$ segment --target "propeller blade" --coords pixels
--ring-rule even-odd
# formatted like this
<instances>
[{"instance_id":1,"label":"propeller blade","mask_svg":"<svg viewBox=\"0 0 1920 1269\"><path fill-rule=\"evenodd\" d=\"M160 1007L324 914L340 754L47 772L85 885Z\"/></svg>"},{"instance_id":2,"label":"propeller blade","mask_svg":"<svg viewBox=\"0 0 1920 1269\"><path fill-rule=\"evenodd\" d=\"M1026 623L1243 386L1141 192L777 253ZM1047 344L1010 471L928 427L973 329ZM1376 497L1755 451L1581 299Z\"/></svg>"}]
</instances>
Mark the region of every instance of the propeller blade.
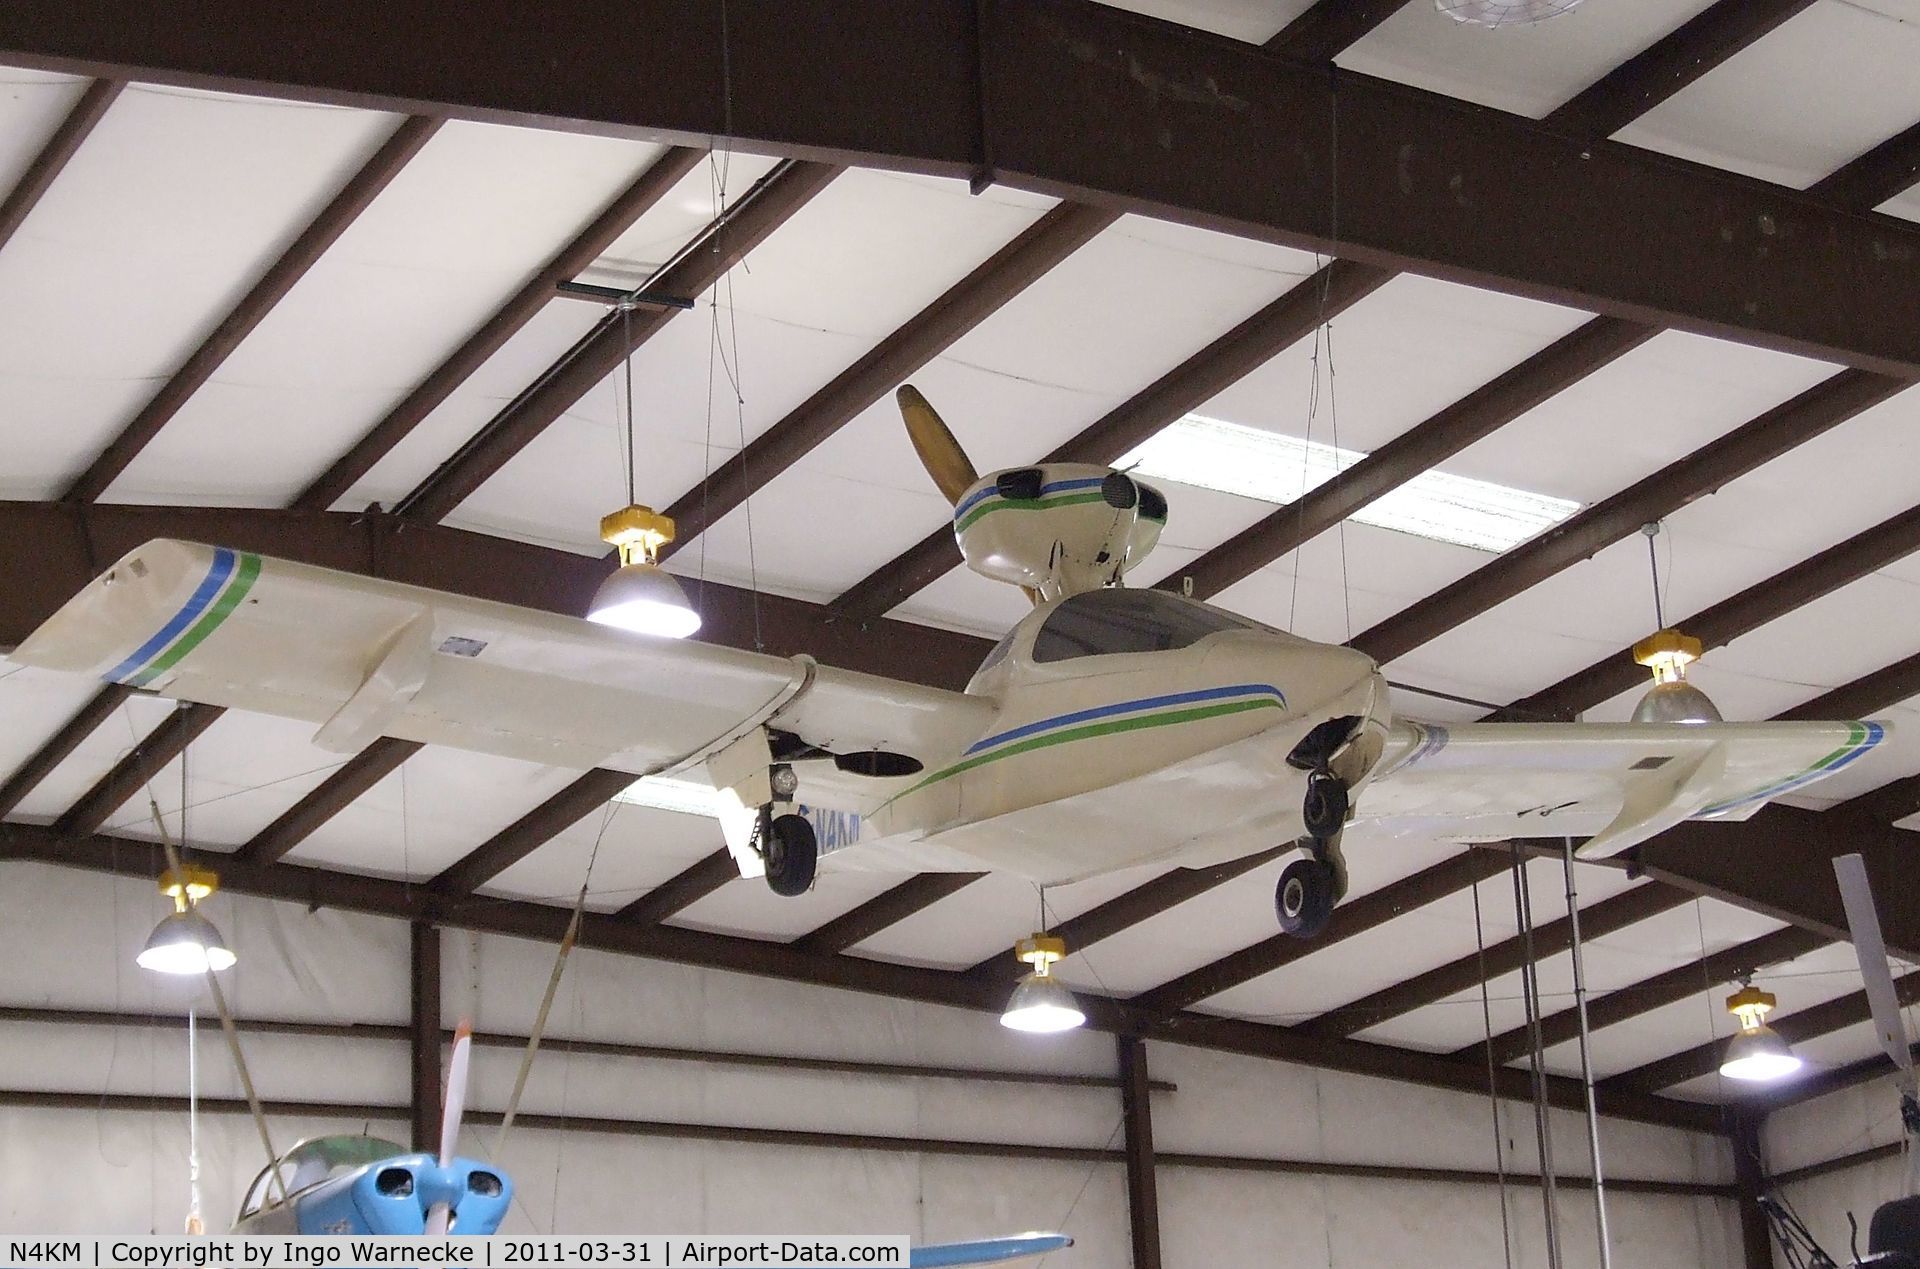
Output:
<instances>
[{"instance_id":1,"label":"propeller blade","mask_svg":"<svg viewBox=\"0 0 1920 1269\"><path fill-rule=\"evenodd\" d=\"M469 1021L463 1019L457 1027L449 1065L444 1099L438 1163L442 1170L450 1168L454 1160L467 1091L472 1029ZM423 1235L437 1237L448 1235L452 1215L449 1203L437 1202L430 1207L423 1228Z\"/></svg>"},{"instance_id":2,"label":"propeller blade","mask_svg":"<svg viewBox=\"0 0 1920 1269\"><path fill-rule=\"evenodd\" d=\"M457 1027L449 1067L443 1112L438 1163L443 1169L453 1164L466 1096L472 1033L471 1023L463 1019Z\"/></svg>"},{"instance_id":3,"label":"propeller blade","mask_svg":"<svg viewBox=\"0 0 1920 1269\"><path fill-rule=\"evenodd\" d=\"M1833 865L1880 1045L1899 1071L1900 1088L1910 1094L1916 1091L1915 1071L1874 901L1862 855L1855 853L1833 858Z\"/></svg>"},{"instance_id":4,"label":"propeller blade","mask_svg":"<svg viewBox=\"0 0 1920 1269\"><path fill-rule=\"evenodd\" d=\"M950 430L923 394L910 385L903 385L896 391L896 400L910 439L924 467L943 496L956 506L967 489L978 481L977 472Z\"/></svg>"}]
</instances>

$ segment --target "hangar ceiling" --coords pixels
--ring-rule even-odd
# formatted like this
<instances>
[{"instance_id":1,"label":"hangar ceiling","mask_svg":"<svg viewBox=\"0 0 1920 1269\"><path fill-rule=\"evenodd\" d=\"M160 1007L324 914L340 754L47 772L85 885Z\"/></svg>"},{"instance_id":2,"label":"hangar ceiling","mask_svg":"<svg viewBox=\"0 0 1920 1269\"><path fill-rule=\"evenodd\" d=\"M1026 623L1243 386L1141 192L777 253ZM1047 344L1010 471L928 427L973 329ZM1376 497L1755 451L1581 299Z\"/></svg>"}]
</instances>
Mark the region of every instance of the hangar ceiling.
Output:
<instances>
[{"instance_id":1,"label":"hangar ceiling","mask_svg":"<svg viewBox=\"0 0 1920 1269\"><path fill-rule=\"evenodd\" d=\"M922 31L885 19L815 60L832 5L744 6L721 94L706 6L656 5L662 37L610 57L588 19L540 34L568 52L569 75L527 75L509 7L482 5L431 65L368 52L394 21L427 31L432 7L388 2L301 41L261 38L260 14L130 29L97 4L13 4L0 20L0 297L2 645L11 645L118 552L159 534L209 540L575 613L605 570L597 517L625 501L619 369L632 354L641 495L682 524L672 563L708 611L707 637L954 686L1022 609L1018 595L957 568L945 505L918 467L887 398L908 377L936 401L982 469L1069 457L1109 463L1190 413L1368 455L1290 504L1173 484L1168 535L1137 581L1193 589L1247 616L1375 654L1422 718L1627 716L1642 679L1624 651L1654 625L1644 524L1655 520L1665 611L1714 649L1693 676L1732 718L1880 715L1902 723L1881 753L1744 825L1690 825L1644 847L1634 867L1576 871L1605 1105L1636 1117L1711 1127L1734 1094L1712 1072L1726 982L1759 968L1798 1050L1828 1068L1773 1101L1870 1076L1874 1046L1825 859L1864 847L1889 877L1920 801L1913 460L1920 216L1919 10L1900 0L1596 0L1565 20L1496 34L1459 29L1425 5L1164 0L1148 20L1080 0L982 7L983 120L948 38L976 7L931 5ZM597 840L586 942L613 950L997 1009L1037 897L1017 879L831 873L799 901L732 881L710 820L608 800L628 781L384 740L344 763L293 724L0 669L0 855L146 874L146 791L173 815L187 764L188 836L236 889L499 932L557 938ZM1047 909L1077 950L1062 970L1108 1028L1455 1087L1526 1092L1512 867L1529 858L1555 1099L1577 1099L1558 843L1489 848L1406 840L1351 843L1354 892L1318 945L1272 936L1273 856L1202 872L1145 870L1048 892ZM1498 554L1355 522L1353 514L1432 468L1578 503L1565 524ZM641 284L694 305L615 311L558 287ZM1883 888L1891 944L1920 957L1920 915ZM828 77L885 49L893 69L827 92ZM1047 126L1093 100L1110 102L1097 129ZM1100 40L1133 56L1121 93ZM884 96L920 75L918 110Z\"/></svg>"}]
</instances>

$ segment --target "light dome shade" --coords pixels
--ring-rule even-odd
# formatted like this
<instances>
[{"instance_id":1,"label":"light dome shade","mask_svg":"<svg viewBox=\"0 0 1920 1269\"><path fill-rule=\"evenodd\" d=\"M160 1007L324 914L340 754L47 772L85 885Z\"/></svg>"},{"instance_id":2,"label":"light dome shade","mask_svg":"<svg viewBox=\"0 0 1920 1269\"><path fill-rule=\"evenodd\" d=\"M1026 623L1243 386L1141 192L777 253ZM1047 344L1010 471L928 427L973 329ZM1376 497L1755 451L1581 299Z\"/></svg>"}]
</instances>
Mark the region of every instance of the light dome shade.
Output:
<instances>
[{"instance_id":1,"label":"light dome shade","mask_svg":"<svg viewBox=\"0 0 1920 1269\"><path fill-rule=\"evenodd\" d=\"M587 611L588 620L637 633L683 639L698 631L702 618L691 606L677 580L657 565L642 560L624 564L603 581Z\"/></svg>"},{"instance_id":2,"label":"light dome shade","mask_svg":"<svg viewBox=\"0 0 1920 1269\"><path fill-rule=\"evenodd\" d=\"M1631 720L1638 723L1675 723L1696 725L1723 721L1721 714L1705 693L1682 678L1654 684L1636 706Z\"/></svg>"},{"instance_id":3,"label":"light dome shade","mask_svg":"<svg viewBox=\"0 0 1920 1269\"><path fill-rule=\"evenodd\" d=\"M1002 1025L1012 1029L1033 1033L1058 1033L1082 1026L1086 1019L1070 989L1055 977L1031 972L1016 987L1001 1018Z\"/></svg>"},{"instance_id":4,"label":"light dome shade","mask_svg":"<svg viewBox=\"0 0 1920 1269\"><path fill-rule=\"evenodd\" d=\"M1747 1081L1767 1081L1781 1078L1798 1070L1803 1062L1793 1053L1785 1040L1769 1027L1764 1024L1738 1032L1729 1041L1719 1073L1729 1078Z\"/></svg>"},{"instance_id":5,"label":"light dome shade","mask_svg":"<svg viewBox=\"0 0 1920 1269\"><path fill-rule=\"evenodd\" d=\"M1436 10L1460 23L1493 28L1532 24L1565 14L1580 4L1582 0L1435 0Z\"/></svg>"},{"instance_id":6,"label":"light dome shade","mask_svg":"<svg viewBox=\"0 0 1920 1269\"><path fill-rule=\"evenodd\" d=\"M158 972L185 975L224 970L235 964L237 959L213 924L194 910L170 913L156 927L136 959L140 967Z\"/></svg>"}]
</instances>

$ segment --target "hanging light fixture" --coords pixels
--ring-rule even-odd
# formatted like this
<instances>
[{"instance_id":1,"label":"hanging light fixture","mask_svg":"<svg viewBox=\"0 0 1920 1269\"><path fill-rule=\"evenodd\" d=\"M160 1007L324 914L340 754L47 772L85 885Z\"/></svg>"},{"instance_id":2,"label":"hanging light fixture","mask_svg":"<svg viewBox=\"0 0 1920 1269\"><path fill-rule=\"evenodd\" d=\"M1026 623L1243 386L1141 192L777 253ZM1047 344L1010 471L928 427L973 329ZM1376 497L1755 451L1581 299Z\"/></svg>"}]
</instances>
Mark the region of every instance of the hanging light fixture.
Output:
<instances>
[{"instance_id":1,"label":"hanging light fixture","mask_svg":"<svg viewBox=\"0 0 1920 1269\"><path fill-rule=\"evenodd\" d=\"M1082 1026L1086 1019L1071 990L1051 973L1052 965L1065 957L1066 946L1063 940L1044 932L1039 932L1015 944L1015 957L1033 968L1016 987L1001 1017L1002 1025L1012 1029L1034 1033L1056 1033Z\"/></svg>"},{"instance_id":2,"label":"hanging light fixture","mask_svg":"<svg viewBox=\"0 0 1920 1269\"><path fill-rule=\"evenodd\" d=\"M682 639L698 631L702 619L689 603L677 580L656 563L660 548L674 539L673 520L637 503L607 516L601 520L601 538L619 551L620 567L599 586L586 616L592 621L639 633Z\"/></svg>"},{"instance_id":3,"label":"hanging light fixture","mask_svg":"<svg viewBox=\"0 0 1920 1269\"><path fill-rule=\"evenodd\" d=\"M1792 1051L1786 1040L1763 1022L1764 1016L1778 1004L1774 995L1753 987L1749 981L1742 980L1742 988L1727 999L1727 1009L1740 1020L1740 1031L1729 1040L1720 1073L1730 1078L1746 1081L1771 1081L1788 1075L1801 1068L1802 1062Z\"/></svg>"},{"instance_id":4,"label":"hanging light fixture","mask_svg":"<svg viewBox=\"0 0 1920 1269\"><path fill-rule=\"evenodd\" d=\"M632 355L630 350L625 363L624 459L628 506L601 519L601 539L618 550L620 564L616 571L601 583L587 611L588 620L642 634L685 639L697 631L702 623L676 579L658 565L659 549L675 540L674 520L636 502L635 406L632 379ZM619 306L628 349L632 350L631 313L634 306L633 296Z\"/></svg>"},{"instance_id":5,"label":"hanging light fixture","mask_svg":"<svg viewBox=\"0 0 1920 1269\"><path fill-rule=\"evenodd\" d=\"M1636 706L1631 720L1635 722L1697 724L1722 722L1721 713L1706 694L1686 681L1686 667L1702 656L1703 642L1668 626L1664 616L1656 539L1664 527L1656 520L1641 527L1648 544L1656 632L1634 645L1632 651L1635 661L1651 670L1653 685Z\"/></svg>"},{"instance_id":6,"label":"hanging light fixture","mask_svg":"<svg viewBox=\"0 0 1920 1269\"><path fill-rule=\"evenodd\" d=\"M213 923L199 913L196 905L218 889L217 875L208 869L186 867L177 872L170 869L159 878L159 891L174 900L176 910L160 921L135 960L142 968L163 973L186 975L225 970L238 960Z\"/></svg>"}]
</instances>

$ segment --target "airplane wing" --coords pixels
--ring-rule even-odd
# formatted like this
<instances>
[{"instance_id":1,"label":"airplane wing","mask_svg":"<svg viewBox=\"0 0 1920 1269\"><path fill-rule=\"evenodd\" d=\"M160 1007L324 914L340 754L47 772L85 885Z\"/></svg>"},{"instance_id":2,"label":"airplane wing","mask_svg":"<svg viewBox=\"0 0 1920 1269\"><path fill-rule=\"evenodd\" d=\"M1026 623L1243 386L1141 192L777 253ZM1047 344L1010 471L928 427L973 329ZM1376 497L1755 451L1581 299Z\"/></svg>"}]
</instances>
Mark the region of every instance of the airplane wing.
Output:
<instances>
[{"instance_id":1,"label":"airplane wing","mask_svg":"<svg viewBox=\"0 0 1920 1269\"><path fill-rule=\"evenodd\" d=\"M1072 1246L1072 1238L1059 1234L1025 1234L1017 1236L961 1243L913 1247L910 1252L909 1269L945 1269L949 1267L1002 1263L1042 1255Z\"/></svg>"},{"instance_id":2,"label":"airplane wing","mask_svg":"<svg viewBox=\"0 0 1920 1269\"><path fill-rule=\"evenodd\" d=\"M1746 820L1768 801L1812 784L1865 756L1886 736L1886 725L1874 722L1780 722L1693 724L1470 724L1451 726L1395 721L1375 773L1355 796L1355 821L1455 840L1493 840L1516 836L1582 836L1592 838L1580 851L1589 857L1616 853L1686 819Z\"/></svg>"},{"instance_id":3,"label":"airplane wing","mask_svg":"<svg viewBox=\"0 0 1920 1269\"><path fill-rule=\"evenodd\" d=\"M993 707L976 698L819 665L806 657L782 658L697 642L648 637L562 616L216 547L159 539L130 552L55 613L10 656L15 662L87 674L176 698L314 723L316 744L349 753L382 735L580 769L598 766L644 774L686 768L764 723L832 752L880 750L931 762L960 751L986 728Z\"/></svg>"}]
</instances>

